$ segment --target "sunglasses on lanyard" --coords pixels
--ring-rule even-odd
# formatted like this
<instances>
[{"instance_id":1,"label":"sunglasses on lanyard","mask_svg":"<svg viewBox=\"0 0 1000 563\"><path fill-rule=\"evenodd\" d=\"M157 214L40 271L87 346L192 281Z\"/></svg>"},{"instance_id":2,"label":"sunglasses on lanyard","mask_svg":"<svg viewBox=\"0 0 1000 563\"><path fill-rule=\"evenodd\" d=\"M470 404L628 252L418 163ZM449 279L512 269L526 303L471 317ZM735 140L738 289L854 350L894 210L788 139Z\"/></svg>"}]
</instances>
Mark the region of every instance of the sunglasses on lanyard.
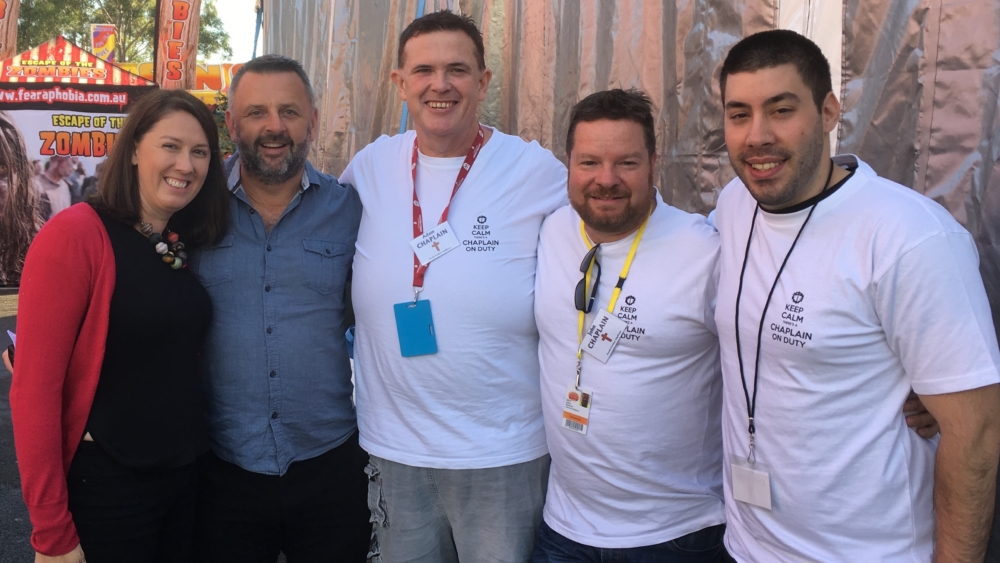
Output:
<instances>
[{"instance_id":1,"label":"sunglasses on lanyard","mask_svg":"<svg viewBox=\"0 0 1000 563\"><path fill-rule=\"evenodd\" d=\"M577 283L575 291L575 306L577 310L589 314L593 307L600 281L601 271L600 263L596 258L596 253L600 245L599 244L594 246L586 253L580 266L580 271L584 277ZM596 268L593 284L588 300L587 293L587 285L586 276L591 267L592 263Z\"/></svg>"}]
</instances>

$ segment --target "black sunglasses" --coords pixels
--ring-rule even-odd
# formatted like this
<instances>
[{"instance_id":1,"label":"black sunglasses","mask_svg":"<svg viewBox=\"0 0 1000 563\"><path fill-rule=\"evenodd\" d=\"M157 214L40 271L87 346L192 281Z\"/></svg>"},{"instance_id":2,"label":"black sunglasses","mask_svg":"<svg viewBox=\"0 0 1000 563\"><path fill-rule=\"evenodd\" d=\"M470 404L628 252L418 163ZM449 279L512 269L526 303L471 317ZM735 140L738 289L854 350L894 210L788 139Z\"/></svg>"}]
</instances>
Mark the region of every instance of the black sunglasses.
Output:
<instances>
[{"instance_id":1,"label":"black sunglasses","mask_svg":"<svg viewBox=\"0 0 1000 563\"><path fill-rule=\"evenodd\" d=\"M600 263L596 258L596 253L600 245L599 244L592 247L586 254L580 266L580 272L585 276L577 283L575 291L575 306L577 310L589 314L593 307L600 281L601 271ZM596 272L594 276L592 288L588 300L587 291L586 274L590 268L592 262L596 268Z\"/></svg>"}]
</instances>

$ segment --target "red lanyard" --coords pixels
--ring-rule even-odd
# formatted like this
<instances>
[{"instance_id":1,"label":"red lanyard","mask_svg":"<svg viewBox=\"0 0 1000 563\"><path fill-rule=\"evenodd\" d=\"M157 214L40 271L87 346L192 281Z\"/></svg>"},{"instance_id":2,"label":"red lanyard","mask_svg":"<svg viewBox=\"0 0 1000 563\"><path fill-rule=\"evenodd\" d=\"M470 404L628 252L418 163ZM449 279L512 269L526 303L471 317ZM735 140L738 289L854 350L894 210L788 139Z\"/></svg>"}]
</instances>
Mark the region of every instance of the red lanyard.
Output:
<instances>
[{"instance_id":1,"label":"red lanyard","mask_svg":"<svg viewBox=\"0 0 1000 563\"><path fill-rule=\"evenodd\" d=\"M477 136L465 158L464 162L457 176L451 196L437 224L447 221L451 203L455 195L467 176L485 140L485 128L480 124ZM413 149L411 169L413 185L413 232L414 238L421 237L424 233L422 212L416 189L418 154L418 145L415 137ZM414 252L414 264L413 287L416 294L422 289L424 276L429 264L422 265Z\"/></svg>"}]
</instances>

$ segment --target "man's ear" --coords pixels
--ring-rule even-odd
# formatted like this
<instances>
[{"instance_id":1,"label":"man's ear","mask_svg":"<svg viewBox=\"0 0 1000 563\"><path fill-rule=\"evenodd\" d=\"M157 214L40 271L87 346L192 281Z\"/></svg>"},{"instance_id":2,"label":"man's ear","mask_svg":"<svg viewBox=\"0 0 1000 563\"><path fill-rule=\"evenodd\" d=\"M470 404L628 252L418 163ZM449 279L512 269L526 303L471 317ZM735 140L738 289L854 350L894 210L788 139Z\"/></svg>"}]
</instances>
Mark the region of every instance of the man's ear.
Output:
<instances>
[{"instance_id":1,"label":"man's ear","mask_svg":"<svg viewBox=\"0 0 1000 563\"><path fill-rule=\"evenodd\" d=\"M317 130L318 122L318 108L314 107L312 109L310 135L310 142L315 142L316 138L318 134Z\"/></svg>"},{"instance_id":2,"label":"man's ear","mask_svg":"<svg viewBox=\"0 0 1000 563\"><path fill-rule=\"evenodd\" d=\"M833 131L839 121L841 114L841 107L839 102L833 92L829 92L823 101L822 110L822 115L824 132L828 134Z\"/></svg>"},{"instance_id":3,"label":"man's ear","mask_svg":"<svg viewBox=\"0 0 1000 563\"><path fill-rule=\"evenodd\" d=\"M483 71L482 75L479 80L478 101L482 102L486 98L488 87L492 77L492 72L488 68Z\"/></svg>"},{"instance_id":4,"label":"man's ear","mask_svg":"<svg viewBox=\"0 0 1000 563\"><path fill-rule=\"evenodd\" d=\"M230 107L227 108L224 115L226 125L229 135L231 139L236 139L236 133L234 127L234 119L232 115Z\"/></svg>"},{"instance_id":5,"label":"man's ear","mask_svg":"<svg viewBox=\"0 0 1000 563\"><path fill-rule=\"evenodd\" d=\"M404 77L402 73L402 69L397 68L391 71L390 77L397 89L397 92L401 100L405 102L406 98Z\"/></svg>"}]
</instances>

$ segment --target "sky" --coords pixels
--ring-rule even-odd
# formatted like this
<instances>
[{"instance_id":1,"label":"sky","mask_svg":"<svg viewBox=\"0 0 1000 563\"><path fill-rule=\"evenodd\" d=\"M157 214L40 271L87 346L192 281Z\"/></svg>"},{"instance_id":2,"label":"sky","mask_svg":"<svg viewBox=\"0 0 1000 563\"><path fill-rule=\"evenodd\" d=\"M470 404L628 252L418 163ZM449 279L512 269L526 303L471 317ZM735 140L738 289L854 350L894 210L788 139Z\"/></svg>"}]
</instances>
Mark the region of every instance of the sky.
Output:
<instances>
[{"instance_id":1,"label":"sky","mask_svg":"<svg viewBox=\"0 0 1000 563\"><path fill-rule=\"evenodd\" d=\"M216 4L219 14L230 37L230 43L233 53L231 60L222 60L222 56L218 55L214 56L207 61L211 63L228 62L238 63L248 61L252 57L256 19L256 14L254 10L255 0L216 0ZM262 52L262 44L258 44L258 53Z\"/></svg>"}]
</instances>

